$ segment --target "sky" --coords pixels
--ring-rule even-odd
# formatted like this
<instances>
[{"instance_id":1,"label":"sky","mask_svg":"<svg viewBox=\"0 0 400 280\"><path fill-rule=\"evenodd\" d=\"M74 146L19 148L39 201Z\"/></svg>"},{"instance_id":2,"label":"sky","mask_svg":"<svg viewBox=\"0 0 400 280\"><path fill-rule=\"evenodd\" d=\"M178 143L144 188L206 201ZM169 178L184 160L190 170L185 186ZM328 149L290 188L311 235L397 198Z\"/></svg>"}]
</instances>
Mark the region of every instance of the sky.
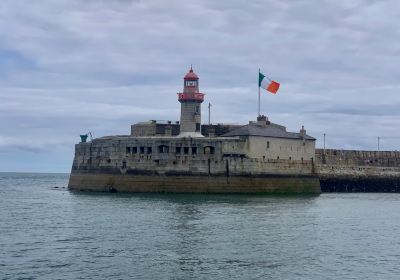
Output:
<instances>
[{"instance_id":1,"label":"sky","mask_svg":"<svg viewBox=\"0 0 400 280\"><path fill-rule=\"evenodd\" d=\"M79 142L79 135L91 131L94 137L130 134L130 124L148 119L179 121L180 108L176 94L183 88L183 77L191 65L200 78L200 89L207 95L202 110L203 122L208 120L208 102L212 103L211 119L213 123L245 124L257 117L258 70L282 84L278 94L274 95L261 91L261 110L272 122L285 125L289 131L297 132L303 124L309 135L317 138L316 147L322 147L325 132L327 148L377 150L379 137L380 150L400 150L400 55L400 3L396 0L235 0L199 0L195 1L161 0L1 0L0 5L0 171L69 172L72 164L75 144Z\"/></svg>"}]
</instances>

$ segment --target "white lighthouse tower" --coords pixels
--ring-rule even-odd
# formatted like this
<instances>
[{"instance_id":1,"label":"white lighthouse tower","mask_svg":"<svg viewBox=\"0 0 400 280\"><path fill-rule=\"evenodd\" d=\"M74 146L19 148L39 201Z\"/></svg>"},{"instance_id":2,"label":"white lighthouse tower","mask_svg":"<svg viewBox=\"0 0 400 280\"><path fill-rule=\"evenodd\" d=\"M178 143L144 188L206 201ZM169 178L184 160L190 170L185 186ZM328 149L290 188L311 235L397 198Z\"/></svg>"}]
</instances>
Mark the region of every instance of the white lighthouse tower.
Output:
<instances>
[{"instance_id":1,"label":"white lighthouse tower","mask_svg":"<svg viewBox=\"0 0 400 280\"><path fill-rule=\"evenodd\" d=\"M178 93L178 99L181 104L180 129L180 133L177 137L204 137L201 133L201 104L204 100L204 94L199 92L199 84L198 86L199 77L196 75L191 67L189 71L184 78L184 88L182 93Z\"/></svg>"}]
</instances>

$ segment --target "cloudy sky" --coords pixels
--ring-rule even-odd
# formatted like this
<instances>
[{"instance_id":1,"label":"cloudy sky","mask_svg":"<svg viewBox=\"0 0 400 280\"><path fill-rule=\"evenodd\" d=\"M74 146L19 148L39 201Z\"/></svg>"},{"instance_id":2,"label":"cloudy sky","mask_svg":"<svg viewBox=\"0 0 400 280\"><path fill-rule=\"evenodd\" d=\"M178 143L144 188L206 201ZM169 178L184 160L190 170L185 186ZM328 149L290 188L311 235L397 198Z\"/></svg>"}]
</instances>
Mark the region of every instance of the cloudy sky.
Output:
<instances>
[{"instance_id":1,"label":"cloudy sky","mask_svg":"<svg viewBox=\"0 0 400 280\"><path fill-rule=\"evenodd\" d=\"M199 0L195 1L155 0L1 0L0 5L0 171L68 172L71 166L75 143L79 142L79 134L91 131L95 137L118 134L129 134L131 123L152 119L167 120L179 120L180 109L176 95L182 88L182 78L192 63L200 79L201 90L206 93L206 101L213 103L212 122L245 123L257 117L258 69L282 84L277 96L262 92L262 111L274 122L285 125L291 131L297 131L304 124L308 133L318 139L317 146L322 147L324 132L328 148L377 150L377 136L381 137L380 145L383 150L400 150L400 5L398 0L235 0ZM203 120L207 119L207 103L203 107Z\"/></svg>"}]
</instances>

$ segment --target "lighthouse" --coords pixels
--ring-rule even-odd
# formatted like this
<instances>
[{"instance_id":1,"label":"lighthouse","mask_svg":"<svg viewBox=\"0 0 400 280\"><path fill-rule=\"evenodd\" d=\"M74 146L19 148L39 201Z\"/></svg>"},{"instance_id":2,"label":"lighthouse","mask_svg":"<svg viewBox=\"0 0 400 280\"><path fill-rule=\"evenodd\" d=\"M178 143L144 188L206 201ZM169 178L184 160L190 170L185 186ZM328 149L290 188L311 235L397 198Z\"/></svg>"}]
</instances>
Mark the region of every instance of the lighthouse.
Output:
<instances>
[{"instance_id":1,"label":"lighthouse","mask_svg":"<svg viewBox=\"0 0 400 280\"><path fill-rule=\"evenodd\" d=\"M183 92L178 94L178 100L181 104L180 127L180 133L178 137L203 137L201 133L201 104L204 100L204 94L199 92L199 77L196 75L191 67L189 71L184 78L184 85Z\"/></svg>"}]
</instances>

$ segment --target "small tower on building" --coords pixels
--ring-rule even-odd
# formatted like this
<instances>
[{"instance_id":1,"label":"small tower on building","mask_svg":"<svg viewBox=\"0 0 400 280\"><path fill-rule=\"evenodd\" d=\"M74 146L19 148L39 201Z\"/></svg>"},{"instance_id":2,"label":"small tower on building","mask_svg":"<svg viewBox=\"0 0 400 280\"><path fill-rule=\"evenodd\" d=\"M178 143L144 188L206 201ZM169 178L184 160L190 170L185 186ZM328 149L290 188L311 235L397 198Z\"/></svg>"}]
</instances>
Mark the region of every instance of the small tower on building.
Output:
<instances>
[{"instance_id":1,"label":"small tower on building","mask_svg":"<svg viewBox=\"0 0 400 280\"><path fill-rule=\"evenodd\" d=\"M178 94L178 99L181 104L180 129L180 133L178 137L203 137L201 134L201 104L204 100L204 94L199 92L199 83L198 85L199 78L194 72L191 66L189 71L184 78L184 85L183 92Z\"/></svg>"}]
</instances>

